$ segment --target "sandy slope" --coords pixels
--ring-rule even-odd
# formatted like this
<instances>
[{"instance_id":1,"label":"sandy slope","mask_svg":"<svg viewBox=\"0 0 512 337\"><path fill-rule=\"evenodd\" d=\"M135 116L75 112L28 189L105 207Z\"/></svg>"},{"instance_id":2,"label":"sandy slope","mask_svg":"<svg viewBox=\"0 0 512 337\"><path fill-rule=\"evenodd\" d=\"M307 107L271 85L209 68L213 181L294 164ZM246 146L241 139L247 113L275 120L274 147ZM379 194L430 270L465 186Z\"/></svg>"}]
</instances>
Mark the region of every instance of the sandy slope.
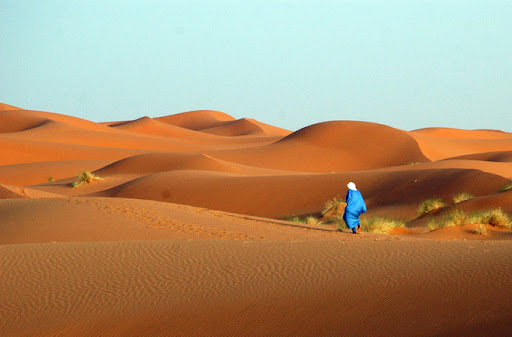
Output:
<instances>
[{"instance_id":1,"label":"sandy slope","mask_svg":"<svg viewBox=\"0 0 512 337\"><path fill-rule=\"evenodd\" d=\"M220 111L200 110L154 118L98 123L56 113L27 110L0 103L0 318L1 336L94 336L145 335L178 336L247 335L454 336L507 336L512 334L512 231L488 226L489 237L471 233L477 223L423 234L430 217L440 218L455 209L471 211L499 208L512 215L512 191L497 192L512 181L512 135L501 131L431 128L407 132L376 123L345 121L323 122L292 132L248 118L238 119ZM395 235L337 233L332 224L303 226L278 219L294 215L319 215L326 201L345 195L347 181L355 181L369 206L367 216L384 216L409 220L409 227L395 231ZM444 209L417 219L419 203L437 196L449 204ZM74 189L71 184L82 170L92 171L103 179ZM453 204L454 194L467 191L475 197L459 204Z\"/></svg>"},{"instance_id":2,"label":"sandy slope","mask_svg":"<svg viewBox=\"0 0 512 337\"><path fill-rule=\"evenodd\" d=\"M511 333L512 287L512 246L507 242L488 243L455 241L386 241L337 239L292 242L224 240L98 242L0 245L0 254L3 276L0 313L2 317L0 328L5 336L30 335L103 336L107 335L174 336L278 335L423 336L507 336Z\"/></svg>"}]
</instances>

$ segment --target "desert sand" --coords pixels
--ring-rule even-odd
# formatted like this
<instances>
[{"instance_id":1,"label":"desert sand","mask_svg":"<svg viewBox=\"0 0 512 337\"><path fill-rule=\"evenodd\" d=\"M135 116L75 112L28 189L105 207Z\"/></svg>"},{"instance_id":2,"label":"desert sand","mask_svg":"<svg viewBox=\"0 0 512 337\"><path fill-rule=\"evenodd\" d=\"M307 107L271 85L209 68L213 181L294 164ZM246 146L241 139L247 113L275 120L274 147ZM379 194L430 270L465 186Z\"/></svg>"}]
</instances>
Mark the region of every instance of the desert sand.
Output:
<instances>
[{"instance_id":1,"label":"desert sand","mask_svg":"<svg viewBox=\"0 0 512 337\"><path fill-rule=\"evenodd\" d=\"M129 120L98 123L58 113L28 110L0 103L0 336L511 336L512 330L512 230L475 223L429 231L429 220L442 221L453 209L469 213L499 208L512 217L512 189L502 190L512 182L512 134L497 130L464 130L448 128L429 128L407 131L376 123L339 120L310 125L294 132L247 118L237 119L221 111L203 110ZM361 218L384 217L403 220L407 226L385 234L363 232L353 236L346 227L340 232L320 214L328 200L345 197L347 182L355 181L369 209ZM417 212L420 202L433 198L442 198L447 206L419 217ZM86 169L102 179L73 188L78 175ZM291 216L315 216L325 223L309 224L289 222ZM462 191L472 194L470 199L454 204L453 197ZM473 233L478 226L485 226L488 236Z\"/></svg>"}]
</instances>

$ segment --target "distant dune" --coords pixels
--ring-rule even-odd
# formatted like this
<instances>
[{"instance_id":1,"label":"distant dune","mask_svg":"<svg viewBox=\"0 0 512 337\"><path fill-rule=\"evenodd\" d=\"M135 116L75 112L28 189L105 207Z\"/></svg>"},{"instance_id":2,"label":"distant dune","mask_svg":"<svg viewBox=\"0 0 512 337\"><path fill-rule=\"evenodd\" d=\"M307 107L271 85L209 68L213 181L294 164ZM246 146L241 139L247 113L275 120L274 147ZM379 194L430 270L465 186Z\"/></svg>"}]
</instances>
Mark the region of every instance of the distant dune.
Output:
<instances>
[{"instance_id":1,"label":"distant dune","mask_svg":"<svg viewBox=\"0 0 512 337\"><path fill-rule=\"evenodd\" d=\"M249 118L237 118L215 110L198 110L169 115L99 123L57 113L23 109L0 103L0 297L1 336L150 336L296 336L508 336L512 334L512 230L487 223L469 223L432 230L431 222L446 223L451 216L498 209L512 217L512 134L498 130L470 130L435 128L406 131L376 123L352 121L329 121L307 126L294 132ZM354 236L335 215L321 216L327 201L345 198L349 180L356 183L369 209L360 219L404 220L405 226L392 231L390 235L364 232ZM446 205L426 214L418 214L419 205L426 199L440 198ZM89 171L101 178L72 188L83 171ZM292 217L314 216L322 224L290 222ZM454 197L464 192L466 199L457 201Z\"/></svg>"}]
</instances>

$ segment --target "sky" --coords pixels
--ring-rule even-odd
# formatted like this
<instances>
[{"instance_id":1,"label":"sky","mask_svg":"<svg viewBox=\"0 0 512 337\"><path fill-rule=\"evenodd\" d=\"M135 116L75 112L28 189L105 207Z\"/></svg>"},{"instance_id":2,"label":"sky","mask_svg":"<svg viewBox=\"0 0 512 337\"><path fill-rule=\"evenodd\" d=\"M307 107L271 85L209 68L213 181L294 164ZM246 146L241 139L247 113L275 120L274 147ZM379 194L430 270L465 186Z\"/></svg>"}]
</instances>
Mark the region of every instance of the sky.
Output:
<instances>
[{"instance_id":1,"label":"sky","mask_svg":"<svg viewBox=\"0 0 512 337\"><path fill-rule=\"evenodd\" d=\"M380 123L404 130L432 127L449 127L465 129L498 129L512 133L512 1L454 1L276 0L91 1L1 0L0 5L0 102L25 108L60 113L99 122L136 119L143 116L158 117L198 109L220 110L236 118L251 118L293 131L315 123L334 120L356 120Z\"/></svg>"}]
</instances>

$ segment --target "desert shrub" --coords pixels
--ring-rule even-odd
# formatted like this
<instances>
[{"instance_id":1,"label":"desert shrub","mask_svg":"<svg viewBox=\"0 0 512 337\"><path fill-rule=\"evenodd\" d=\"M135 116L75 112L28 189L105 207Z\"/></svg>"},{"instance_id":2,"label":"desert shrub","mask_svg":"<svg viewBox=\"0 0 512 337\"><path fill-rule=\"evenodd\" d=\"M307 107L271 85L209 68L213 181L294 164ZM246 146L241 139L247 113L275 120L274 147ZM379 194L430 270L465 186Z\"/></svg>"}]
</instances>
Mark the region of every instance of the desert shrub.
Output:
<instances>
[{"instance_id":1,"label":"desert shrub","mask_svg":"<svg viewBox=\"0 0 512 337\"><path fill-rule=\"evenodd\" d=\"M71 184L73 188L78 187L82 185L87 183L88 184L93 182L94 181L99 180L103 180L103 179L95 175L89 171L84 171L78 175L77 180Z\"/></svg>"},{"instance_id":2,"label":"desert shrub","mask_svg":"<svg viewBox=\"0 0 512 337\"><path fill-rule=\"evenodd\" d=\"M346 202L339 198L335 198L331 200L330 200L325 203L324 208L321 213L323 217L325 215L330 211L333 210L333 214L338 214L341 210L343 208L346 206Z\"/></svg>"},{"instance_id":3,"label":"desert shrub","mask_svg":"<svg viewBox=\"0 0 512 337\"><path fill-rule=\"evenodd\" d=\"M512 183L509 183L504 185L497 191L500 193L507 191L511 189L512 189Z\"/></svg>"},{"instance_id":4,"label":"desert shrub","mask_svg":"<svg viewBox=\"0 0 512 337\"><path fill-rule=\"evenodd\" d=\"M442 199L437 198L434 198L423 201L418 208L418 216L421 216L435 210L440 209L446 206L446 205L442 200Z\"/></svg>"},{"instance_id":5,"label":"desert shrub","mask_svg":"<svg viewBox=\"0 0 512 337\"><path fill-rule=\"evenodd\" d=\"M488 230L487 232L486 224L480 224L478 227L472 230L472 233L480 235L485 236L489 235Z\"/></svg>"},{"instance_id":6,"label":"desert shrub","mask_svg":"<svg viewBox=\"0 0 512 337\"><path fill-rule=\"evenodd\" d=\"M495 227L499 227L508 229L512 229L512 219L504 212L503 212L501 208L497 208L499 209L494 209L486 211L480 212L476 212L471 215L471 222L481 224L488 224Z\"/></svg>"},{"instance_id":7,"label":"desert shrub","mask_svg":"<svg viewBox=\"0 0 512 337\"><path fill-rule=\"evenodd\" d=\"M360 219L361 226L361 230L365 232L370 232L377 233L388 234L394 229L398 227L405 227L405 221L401 220L379 217L374 217L364 217Z\"/></svg>"},{"instance_id":8,"label":"desert shrub","mask_svg":"<svg viewBox=\"0 0 512 337\"><path fill-rule=\"evenodd\" d=\"M407 164L409 165L417 165L423 163L419 161L412 161Z\"/></svg>"},{"instance_id":9,"label":"desert shrub","mask_svg":"<svg viewBox=\"0 0 512 337\"><path fill-rule=\"evenodd\" d=\"M471 194L466 192L462 192L457 194L453 197L453 200L455 204L474 198L472 197L475 197Z\"/></svg>"},{"instance_id":10,"label":"desert shrub","mask_svg":"<svg viewBox=\"0 0 512 337\"><path fill-rule=\"evenodd\" d=\"M48 177L47 181L48 179L48 182L53 182L54 180L54 178L52 177Z\"/></svg>"}]
</instances>

